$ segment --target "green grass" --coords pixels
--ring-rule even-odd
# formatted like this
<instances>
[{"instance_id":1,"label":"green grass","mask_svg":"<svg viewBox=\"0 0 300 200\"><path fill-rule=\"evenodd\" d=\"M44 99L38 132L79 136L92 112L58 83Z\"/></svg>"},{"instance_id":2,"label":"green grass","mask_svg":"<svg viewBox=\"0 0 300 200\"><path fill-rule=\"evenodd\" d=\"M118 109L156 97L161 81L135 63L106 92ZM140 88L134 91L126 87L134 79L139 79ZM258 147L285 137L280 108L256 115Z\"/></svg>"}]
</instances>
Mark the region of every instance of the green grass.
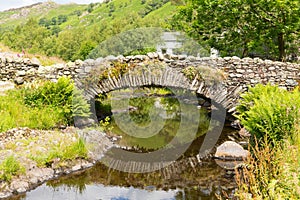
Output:
<instances>
[{"instance_id":1,"label":"green grass","mask_svg":"<svg viewBox=\"0 0 300 200\"><path fill-rule=\"evenodd\" d=\"M19 127L28 127L34 129L51 129L59 125L72 125L74 116L89 117L89 105L82 96L79 90L75 90L73 82L68 78L62 77L55 83L48 81L39 83L34 83L30 86L25 87L9 91L4 96L0 96L0 133L12 128Z\"/></svg>"},{"instance_id":2,"label":"green grass","mask_svg":"<svg viewBox=\"0 0 300 200\"><path fill-rule=\"evenodd\" d=\"M14 156L8 156L0 165L0 180L5 181L11 181L12 177L23 173L25 172L25 168L22 166L21 165L19 161L18 162Z\"/></svg>"},{"instance_id":3,"label":"green grass","mask_svg":"<svg viewBox=\"0 0 300 200\"><path fill-rule=\"evenodd\" d=\"M9 91L6 96L0 96L0 133L16 127L27 127L35 129L50 129L64 120L62 116L57 108L49 107L33 108L26 106L22 99L22 95L20 90L16 90L12 91Z\"/></svg>"},{"instance_id":4,"label":"green grass","mask_svg":"<svg viewBox=\"0 0 300 200\"><path fill-rule=\"evenodd\" d=\"M25 17L14 18L12 15L17 15L21 13L21 10L19 9L11 11L6 11L0 12L0 27L10 27L18 25L24 23L30 18L34 18L39 19L45 17L50 20L52 17L56 17L59 15L68 15L75 11L76 10L83 10L87 8L87 5L70 4L62 5L56 4L54 3L55 6L50 8L43 7L35 8L31 8L29 11L28 15Z\"/></svg>"},{"instance_id":5,"label":"green grass","mask_svg":"<svg viewBox=\"0 0 300 200\"><path fill-rule=\"evenodd\" d=\"M36 152L33 154L29 156L32 160L36 161L38 166L43 167L51 165L52 162L53 164L54 159L59 159L60 163L61 162L68 160L73 160L79 158L86 159L87 157L88 151L85 142L80 137L78 140L70 144L65 146L61 143L56 144L54 143L50 144L51 146L47 148L51 149L46 153L42 153Z\"/></svg>"},{"instance_id":6,"label":"green grass","mask_svg":"<svg viewBox=\"0 0 300 200\"><path fill-rule=\"evenodd\" d=\"M246 161L248 168L244 167L242 171L238 171L237 176L238 189L236 195L240 200L261 199L288 199L295 200L300 198L300 156L299 151L300 143L293 144L288 140L282 141L282 144L277 143L273 148L269 146L274 145L271 144L266 137L263 147L258 147L263 145L257 144L251 148L252 152L252 156Z\"/></svg>"},{"instance_id":7,"label":"green grass","mask_svg":"<svg viewBox=\"0 0 300 200\"><path fill-rule=\"evenodd\" d=\"M108 3L97 4L91 13L86 12L88 5L71 4L67 4L63 5L56 4L54 8L47 9L46 11L42 9L31 9L28 15L24 18L14 19L10 17L21 12L20 10L8 11L0 12L0 18L6 23L0 23L0 28L10 27L25 23L29 18L35 18L39 20L44 17L49 20L60 15L68 15L68 21L60 25L60 28L65 29L72 27L84 27L88 29L96 25L96 26L105 23L113 23L117 21L133 15L146 8L146 4L142 4L140 0L115 0ZM170 2L157 9L151 12L142 19L140 20L147 22L155 22L160 21L171 16L177 7ZM71 14L78 10L84 13L80 16L74 15ZM110 7L113 3L114 7L114 11L109 15L110 11ZM127 24L122 25L128 26Z\"/></svg>"},{"instance_id":8,"label":"green grass","mask_svg":"<svg viewBox=\"0 0 300 200\"><path fill-rule=\"evenodd\" d=\"M160 27L167 28L166 26L166 22L171 18L176 11L176 6L175 6L170 2L168 2L160 8L149 13L143 20L145 24L146 24L152 21L153 18L157 19L155 25ZM157 17L160 16L160 18Z\"/></svg>"}]
</instances>

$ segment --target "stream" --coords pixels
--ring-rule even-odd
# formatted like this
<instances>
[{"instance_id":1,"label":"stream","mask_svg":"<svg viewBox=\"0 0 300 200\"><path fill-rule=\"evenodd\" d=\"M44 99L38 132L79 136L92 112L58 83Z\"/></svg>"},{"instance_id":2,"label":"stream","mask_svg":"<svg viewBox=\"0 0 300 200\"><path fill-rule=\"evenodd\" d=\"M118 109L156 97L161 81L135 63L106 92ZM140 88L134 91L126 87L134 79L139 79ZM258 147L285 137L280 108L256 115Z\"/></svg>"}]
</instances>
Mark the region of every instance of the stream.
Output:
<instances>
[{"instance_id":1,"label":"stream","mask_svg":"<svg viewBox=\"0 0 300 200\"><path fill-rule=\"evenodd\" d=\"M102 123L108 135L113 138L118 146L109 150L100 162L91 168L81 172L73 173L48 182L25 194L11 199L32 200L59 200L63 199L70 200L76 199L81 200L156 200L190 199L213 200L219 195L223 197L232 196L235 189L234 172L220 167L211 156L199 157L199 151L208 130L213 130L215 126L222 126L218 121L210 118L212 112L208 103L200 98L190 98L190 94L181 92L175 96L167 92L162 95L152 89L140 89L132 91L124 90L116 92L111 92L109 96L99 98L96 102L96 110L98 118ZM218 146L237 132L225 123L222 133L217 142ZM169 151L185 145L187 146L181 154L171 160ZM188 120L190 124L181 128L183 120ZM143 161L138 158L130 155L142 155ZM159 158L155 157L155 153L163 149L163 153L157 154ZM109 123L104 123L106 118ZM161 165L157 161L161 161Z\"/></svg>"}]
</instances>

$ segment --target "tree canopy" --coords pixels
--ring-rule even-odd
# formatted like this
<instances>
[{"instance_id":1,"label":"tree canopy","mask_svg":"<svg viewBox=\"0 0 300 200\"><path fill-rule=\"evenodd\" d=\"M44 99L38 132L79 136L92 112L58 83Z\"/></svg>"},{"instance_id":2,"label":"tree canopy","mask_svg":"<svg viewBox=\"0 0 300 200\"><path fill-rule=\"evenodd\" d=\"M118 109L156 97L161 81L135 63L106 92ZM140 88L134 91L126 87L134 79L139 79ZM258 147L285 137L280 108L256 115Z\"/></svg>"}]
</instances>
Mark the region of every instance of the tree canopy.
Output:
<instances>
[{"instance_id":1,"label":"tree canopy","mask_svg":"<svg viewBox=\"0 0 300 200\"><path fill-rule=\"evenodd\" d=\"M184 31L201 43L206 43L210 46L219 50L222 56L230 56L235 55L243 57L248 56L256 56L276 60L281 60L290 59L299 55L300 25L300 5L299 0L187 0L184 4L178 8L178 12L174 15L172 25L176 28Z\"/></svg>"}]
</instances>

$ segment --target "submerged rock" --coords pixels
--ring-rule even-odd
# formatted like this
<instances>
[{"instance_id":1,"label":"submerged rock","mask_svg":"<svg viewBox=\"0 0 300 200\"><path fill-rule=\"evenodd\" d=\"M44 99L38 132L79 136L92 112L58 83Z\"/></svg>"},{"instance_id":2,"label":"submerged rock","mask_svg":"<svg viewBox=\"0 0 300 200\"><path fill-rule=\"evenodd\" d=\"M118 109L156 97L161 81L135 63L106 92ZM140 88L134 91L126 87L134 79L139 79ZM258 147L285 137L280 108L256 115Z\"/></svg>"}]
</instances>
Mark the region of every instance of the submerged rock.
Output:
<instances>
[{"instance_id":1,"label":"submerged rock","mask_svg":"<svg viewBox=\"0 0 300 200\"><path fill-rule=\"evenodd\" d=\"M221 167L227 170L233 170L239 165L243 163L243 161L237 160L233 160L229 161L217 159L215 160L216 164L217 164Z\"/></svg>"}]
</instances>

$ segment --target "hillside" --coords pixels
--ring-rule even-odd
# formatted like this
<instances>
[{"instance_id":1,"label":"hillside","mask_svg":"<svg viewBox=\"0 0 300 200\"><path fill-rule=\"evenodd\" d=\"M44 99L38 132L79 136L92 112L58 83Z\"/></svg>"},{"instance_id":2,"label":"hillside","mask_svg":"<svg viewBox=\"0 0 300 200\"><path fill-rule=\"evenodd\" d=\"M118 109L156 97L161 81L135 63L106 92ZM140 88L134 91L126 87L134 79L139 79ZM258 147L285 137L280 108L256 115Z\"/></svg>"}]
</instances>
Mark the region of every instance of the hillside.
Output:
<instances>
[{"instance_id":1,"label":"hillside","mask_svg":"<svg viewBox=\"0 0 300 200\"><path fill-rule=\"evenodd\" d=\"M176 9L175 3L168 0L112 0L112 1L101 3L93 3L86 5L70 4L62 5L51 2L40 3L17 9L0 12L0 42L12 49L16 51L25 51L29 53L36 53L51 56L57 56L65 60L85 59L89 54L98 44L115 35L125 31L141 27L168 27L168 20L173 14Z\"/></svg>"}]
</instances>

